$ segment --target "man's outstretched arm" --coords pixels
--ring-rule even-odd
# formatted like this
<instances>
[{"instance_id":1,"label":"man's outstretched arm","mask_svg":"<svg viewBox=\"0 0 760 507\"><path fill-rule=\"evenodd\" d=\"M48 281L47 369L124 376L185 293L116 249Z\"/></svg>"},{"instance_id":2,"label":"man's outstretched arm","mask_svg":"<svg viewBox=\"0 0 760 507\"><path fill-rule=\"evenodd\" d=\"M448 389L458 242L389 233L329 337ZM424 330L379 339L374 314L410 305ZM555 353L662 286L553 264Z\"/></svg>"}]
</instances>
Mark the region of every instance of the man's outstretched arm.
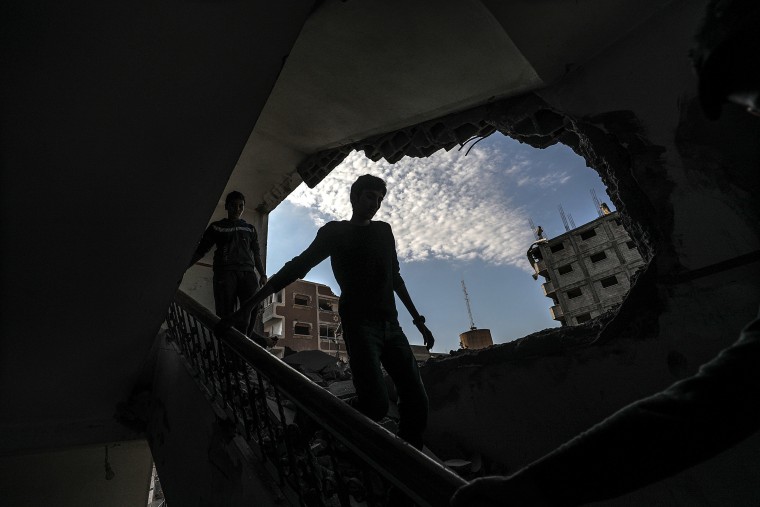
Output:
<instances>
[{"instance_id":1,"label":"man's outstretched arm","mask_svg":"<svg viewBox=\"0 0 760 507\"><path fill-rule=\"evenodd\" d=\"M315 266L329 255L329 233L323 232L326 226L320 229L311 245L299 255L288 262L275 274L252 296L241 304L240 308L232 315L220 320L215 329L217 333L225 332L243 315L250 312L267 297L277 292L296 280L303 277Z\"/></svg>"},{"instance_id":2,"label":"man's outstretched arm","mask_svg":"<svg viewBox=\"0 0 760 507\"><path fill-rule=\"evenodd\" d=\"M192 266L207 254L214 244L215 240L214 236L214 232L211 226L209 226L204 233L187 267L188 268Z\"/></svg>"}]
</instances>

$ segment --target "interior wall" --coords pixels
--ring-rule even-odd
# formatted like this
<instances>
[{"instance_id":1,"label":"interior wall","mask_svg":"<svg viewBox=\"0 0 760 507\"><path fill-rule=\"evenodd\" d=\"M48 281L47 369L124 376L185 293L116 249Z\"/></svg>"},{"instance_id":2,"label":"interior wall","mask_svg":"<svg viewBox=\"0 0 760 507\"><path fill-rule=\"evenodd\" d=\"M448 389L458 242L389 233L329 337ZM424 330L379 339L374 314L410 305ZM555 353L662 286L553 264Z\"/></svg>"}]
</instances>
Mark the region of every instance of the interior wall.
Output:
<instances>
[{"instance_id":1,"label":"interior wall","mask_svg":"<svg viewBox=\"0 0 760 507\"><path fill-rule=\"evenodd\" d=\"M143 439L60 449L44 452L0 456L0 497L4 506L23 507L36 507L50 505L62 507L102 506L117 507L146 506L153 462L147 441ZM112 474L107 476L106 461Z\"/></svg>"},{"instance_id":2,"label":"interior wall","mask_svg":"<svg viewBox=\"0 0 760 507\"><path fill-rule=\"evenodd\" d=\"M25 428L34 427L39 434L63 426L73 443L88 441L93 430L111 424L117 403L126 399L137 379L178 282L237 161L313 2L151 2L66 5L56 2L33 3L12 0L1 5L3 71L0 122L0 153L1 305L5 317L0 324L0 434L26 437L0 439L0 452L41 445Z\"/></svg>"},{"instance_id":3,"label":"interior wall","mask_svg":"<svg viewBox=\"0 0 760 507\"><path fill-rule=\"evenodd\" d=\"M168 505L184 506L191 505L237 507L280 505L290 505L260 459L252 456L241 436L236 434L233 424L220 409L215 409L199 387L184 360L161 334L147 425L147 436Z\"/></svg>"},{"instance_id":4,"label":"interior wall","mask_svg":"<svg viewBox=\"0 0 760 507\"><path fill-rule=\"evenodd\" d=\"M469 449L483 454L500 472L514 472L629 403L660 390L694 371L738 338L740 329L756 316L760 302L760 206L754 197L760 189L760 122L734 106L726 106L719 122L706 121L696 103L696 81L687 56L706 2L673 2L670 6L650 22L556 84L537 93L551 108L579 121L612 118L622 112L642 128L639 136L627 139L620 137L621 124L602 122L586 147L594 151L593 138L643 143L659 148L655 159L623 160L600 156L594 166L617 184L628 177L636 186L640 204L630 218L652 223L651 240L655 255L645 275L641 276L617 317L601 334L604 339L587 347L568 340L568 329L549 331L473 355L469 353L425 366L423 376L431 401L431 420L426 438L432 448L452 457ZM760 471L760 438L756 435L730 451L663 482L604 505L670 505L755 505L760 489L750 477ZM592 341L601 329L592 325L584 331Z\"/></svg>"}]
</instances>

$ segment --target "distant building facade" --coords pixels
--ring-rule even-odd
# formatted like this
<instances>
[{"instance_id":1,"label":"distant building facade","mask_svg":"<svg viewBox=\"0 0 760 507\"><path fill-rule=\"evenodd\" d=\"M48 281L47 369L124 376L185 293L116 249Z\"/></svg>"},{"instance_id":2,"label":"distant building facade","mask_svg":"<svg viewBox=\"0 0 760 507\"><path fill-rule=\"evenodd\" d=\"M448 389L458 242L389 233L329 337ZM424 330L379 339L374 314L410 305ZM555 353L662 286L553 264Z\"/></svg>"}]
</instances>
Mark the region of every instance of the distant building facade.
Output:
<instances>
[{"instance_id":1,"label":"distant building facade","mask_svg":"<svg viewBox=\"0 0 760 507\"><path fill-rule=\"evenodd\" d=\"M328 286L305 280L297 280L282 290L268 297L264 302L262 321L265 335L278 337L277 345L272 349L272 353L282 358L286 347L296 352L308 350L320 350L347 361L347 354L340 327L341 322L338 312L339 299Z\"/></svg>"},{"instance_id":2,"label":"distant building facade","mask_svg":"<svg viewBox=\"0 0 760 507\"><path fill-rule=\"evenodd\" d=\"M564 325L577 325L592 319L621 303L630 288L630 280L633 274L645 265L635 244L625 230L618 212L606 210L606 214L593 221L551 239L542 238L532 244L528 252L528 257L535 271L534 278L543 277L542 287L545 295L554 301L550 311L553 319Z\"/></svg>"}]
</instances>

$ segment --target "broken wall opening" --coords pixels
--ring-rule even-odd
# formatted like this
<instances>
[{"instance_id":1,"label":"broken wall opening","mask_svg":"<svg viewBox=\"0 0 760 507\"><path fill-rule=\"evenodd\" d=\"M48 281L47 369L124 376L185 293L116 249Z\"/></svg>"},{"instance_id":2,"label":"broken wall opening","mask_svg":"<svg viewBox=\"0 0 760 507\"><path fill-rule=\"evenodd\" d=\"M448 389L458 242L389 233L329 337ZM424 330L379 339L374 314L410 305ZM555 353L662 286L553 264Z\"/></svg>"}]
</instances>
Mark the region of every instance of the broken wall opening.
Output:
<instances>
[{"instance_id":1,"label":"broken wall opening","mask_svg":"<svg viewBox=\"0 0 760 507\"><path fill-rule=\"evenodd\" d=\"M656 253L668 249L659 240L661 226L669 221L668 210L656 210L659 215L655 221L655 209L645 196L632 176L632 168L649 168L649 173L656 174L663 149L648 142L635 116L630 111L617 111L589 117L575 118L554 109L533 93L519 97L493 102L476 108L315 154L304 161L299 167L299 172L306 183L312 188L337 166L354 150L362 150L369 160L378 161L382 159L392 164L406 157L425 158L441 149L448 151L499 133L535 148L542 149L561 143L583 158L599 175L619 215L618 221L631 237L626 245L633 245L648 266ZM640 300L650 297L653 284L637 289L642 294L634 297ZM671 190L664 180L660 186L664 196ZM640 319L654 319L652 315L628 315ZM640 277L634 277L632 286L642 285ZM553 243L552 248L562 249Z\"/></svg>"}]
</instances>

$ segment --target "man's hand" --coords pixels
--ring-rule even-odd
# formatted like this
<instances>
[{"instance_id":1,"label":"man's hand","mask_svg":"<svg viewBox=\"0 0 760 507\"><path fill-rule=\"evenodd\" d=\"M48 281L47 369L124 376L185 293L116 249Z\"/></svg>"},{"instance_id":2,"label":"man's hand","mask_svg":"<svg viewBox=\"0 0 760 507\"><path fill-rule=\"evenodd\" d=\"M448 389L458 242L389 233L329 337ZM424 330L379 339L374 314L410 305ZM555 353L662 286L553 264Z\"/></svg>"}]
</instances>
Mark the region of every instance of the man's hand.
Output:
<instances>
[{"instance_id":1,"label":"man's hand","mask_svg":"<svg viewBox=\"0 0 760 507\"><path fill-rule=\"evenodd\" d=\"M267 281L268 279L266 275L261 275L259 279L259 286L263 286Z\"/></svg>"},{"instance_id":2,"label":"man's hand","mask_svg":"<svg viewBox=\"0 0 760 507\"><path fill-rule=\"evenodd\" d=\"M422 334L422 339L424 343L428 350L432 349L435 342L435 338L425 324L425 317L420 316L413 320L415 326L417 326L417 330Z\"/></svg>"},{"instance_id":3,"label":"man's hand","mask_svg":"<svg viewBox=\"0 0 760 507\"><path fill-rule=\"evenodd\" d=\"M423 336L424 344L429 351L434 347L435 339L431 331L422 323L421 328L418 328Z\"/></svg>"}]
</instances>

